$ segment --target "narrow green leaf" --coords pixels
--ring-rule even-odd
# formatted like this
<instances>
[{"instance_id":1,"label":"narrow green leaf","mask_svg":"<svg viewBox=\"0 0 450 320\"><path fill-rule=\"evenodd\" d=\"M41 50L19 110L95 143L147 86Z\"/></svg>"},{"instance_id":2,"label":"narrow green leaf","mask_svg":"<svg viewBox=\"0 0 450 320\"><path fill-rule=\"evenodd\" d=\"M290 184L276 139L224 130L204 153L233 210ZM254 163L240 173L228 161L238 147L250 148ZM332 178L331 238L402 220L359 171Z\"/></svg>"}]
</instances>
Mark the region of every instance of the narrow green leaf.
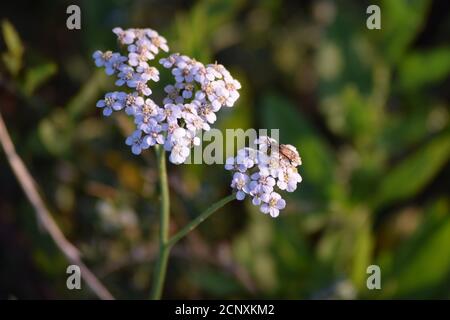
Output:
<instances>
[{"instance_id":1,"label":"narrow green leaf","mask_svg":"<svg viewBox=\"0 0 450 320\"><path fill-rule=\"evenodd\" d=\"M450 155L450 132L446 131L432 140L398 165L383 179L375 197L375 206L381 206L413 196L423 188L436 174L446 162Z\"/></svg>"},{"instance_id":2,"label":"narrow green leaf","mask_svg":"<svg viewBox=\"0 0 450 320\"><path fill-rule=\"evenodd\" d=\"M16 56L20 56L23 54L24 48L23 50L23 45L19 36L13 25L7 20L3 20L2 23L2 29L4 40L9 52L13 55Z\"/></svg>"},{"instance_id":3,"label":"narrow green leaf","mask_svg":"<svg viewBox=\"0 0 450 320\"><path fill-rule=\"evenodd\" d=\"M427 84L429 84L443 80L450 72L450 47L446 47L442 48L437 48L427 52L417 52L407 56L400 66L400 81L404 89L415 90Z\"/></svg>"},{"instance_id":4,"label":"narrow green leaf","mask_svg":"<svg viewBox=\"0 0 450 320\"><path fill-rule=\"evenodd\" d=\"M383 298L415 298L420 299L438 297L442 290L448 290L448 282L450 275L450 252L447 247L450 242L450 216L448 215L449 205L447 200L443 199L441 201L437 201L428 208L425 216L426 220L421 225L420 229L397 250L390 253L391 257L391 262L381 267L384 272L384 277L385 289L381 294Z\"/></svg>"},{"instance_id":5,"label":"narrow green leaf","mask_svg":"<svg viewBox=\"0 0 450 320\"><path fill-rule=\"evenodd\" d=\"M5 43L8 51L2 55L3 60L5 64L8 69L14 76L17 75L22 65L22 58L24 50L22 42L17 32L12 24L7 20L2 20L2 32Z\"/></svg>"},{"instance_id":6,"label":"narrow green leaf","mask_svg":"<svg viewBox=\"0 0 450 320\"><path fill-rule=\"evenodd\" d=\"M391 63L397 63L401 58L420 29L427 16L431 1L427 0L397 0L393 1L389 0L385 0L381 2L382 22L382 28L384 53Z\"/></svg>"},{"instance_id":7,"label":"narrow green leaf","mask_svg":"<svg viewBox=\"0 0 450 320\"><path fill-rule=\"evenodd\" d=\"M57 72L57 66L53 63L47 63L42 65L37 66L28 70L25 76L25 79L23 87L25 94L29 95L33 94L36 89L43 84L52 76Z\"/></svg>"},{"instance_id":8,"label":"narrow green leaf","mask_svg":"<svg viewBox=\"0 0 450 320\"><path fill-rule=\"evenodd\" d=\"M364 288L366 283L365 283L367 276L366 271L367 267L371 264L373 241L371 232L370 227L370 223L365 223L362 227L358 229L356 234L353 261L352 272L351 277L353 282L357 288Z\"/></svg>"},{"instance_id":9,"label":"narrow green leaf","mask_svg":"<svg viewBox=\"0 0 450 320\"><path fill-rule=\"evenodd\" d=\"M90 109L95 108L95 103L98 96L101 91L106 88L106 84L108 80L103 70L98 70L92 74L92 75L85 83L79 91L69 102L66 107L66 109L72 120L76 119L86 111Z\"/></svg>"}]
</instances>

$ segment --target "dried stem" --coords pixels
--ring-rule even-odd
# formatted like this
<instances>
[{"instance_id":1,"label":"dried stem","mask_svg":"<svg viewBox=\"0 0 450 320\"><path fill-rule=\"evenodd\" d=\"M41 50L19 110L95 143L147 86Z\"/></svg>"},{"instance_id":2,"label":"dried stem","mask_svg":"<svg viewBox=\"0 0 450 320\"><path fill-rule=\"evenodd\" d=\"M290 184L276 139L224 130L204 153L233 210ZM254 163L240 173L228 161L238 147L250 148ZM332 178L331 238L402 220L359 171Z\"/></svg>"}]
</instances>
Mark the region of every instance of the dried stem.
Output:
<instances>
[{"instance_id":1,"label":"dried stem","mask_svg":"<svg viewBox=\"0 0 450 320\"><path fill-rule=\"evenodd\" d=\"M35 210L38 220L51 237L57 246L71 263L79 266L81 271L81 276L94 293L101 299L108 300L115 299L112 295L82 261L78 249L66 239L64 235L58 226L44 203L37 190L35 182L21 159L17 154L2 117L0 113L0 141L5 151L6 157L16 176L18 181Z\"/></svg>"}]
</instances>

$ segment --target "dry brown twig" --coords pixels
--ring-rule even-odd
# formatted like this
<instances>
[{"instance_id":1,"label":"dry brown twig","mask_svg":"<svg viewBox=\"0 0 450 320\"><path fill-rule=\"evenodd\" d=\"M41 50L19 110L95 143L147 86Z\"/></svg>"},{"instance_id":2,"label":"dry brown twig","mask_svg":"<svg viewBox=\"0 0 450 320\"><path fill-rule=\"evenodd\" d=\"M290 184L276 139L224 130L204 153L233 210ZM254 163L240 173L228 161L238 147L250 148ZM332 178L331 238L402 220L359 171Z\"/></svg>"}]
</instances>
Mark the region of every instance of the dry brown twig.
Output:
<instances>
[{"instance_id":1,"label":"dry brown twig","mask_svg":"<svg viewBox=\"0 0 450 320\"><path fill-rule=\"evenodd\" d=\"M9 163L18 181L35 210L38 220L49 234L57 246L71 263L79 266L81 272L81 276L90 288L100 299L107 300L115 299L111 294L97 278L89 268L85 265L81 259L80 254L77 248L67 240L50 213L39 194L33 179L23 162L16 152L14 145L10 137L2 117L0 113L0 141L2 145Z\"/></svg>"}]
</instances>

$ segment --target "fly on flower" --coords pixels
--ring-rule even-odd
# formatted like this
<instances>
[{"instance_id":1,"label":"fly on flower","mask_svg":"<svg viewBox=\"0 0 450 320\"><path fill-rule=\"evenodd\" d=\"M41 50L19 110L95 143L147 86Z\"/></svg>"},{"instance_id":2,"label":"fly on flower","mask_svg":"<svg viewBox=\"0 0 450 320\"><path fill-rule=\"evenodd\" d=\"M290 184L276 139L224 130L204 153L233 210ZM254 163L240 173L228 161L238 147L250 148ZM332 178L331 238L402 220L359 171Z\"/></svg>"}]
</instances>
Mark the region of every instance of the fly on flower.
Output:
<instances>
[{"instance_id":1,"label":"fly on flower","mask_svg":"<svg viewBox=\"0 0 450 320\"><path fill-rule=\"evenodd\" d=\"M294 146L290 145L280 144L279 149L280 155L286 159L292 164L301 165L301 159L298 152L295 148Z\"/></svg>"},{"instance_id":2,"label":"fly on flower","mask_svg":"<svg viewBox=\"0 0 450 320\"><path fill-rule=\"evenodd\" d=\"M271 138L266 136L262 136L254 142L260 145L259 151L277 154L281 155L280 156L280 160L285 160L296 166L300 165L302 164L301 159L297 150L295 147L289 144L280 144L275 140Z\"/></svg>"},{"instance_id":3,"label":"fly on flower","mask_svg":"<svg viewBox=\"0 0 450 320\"><path fill-rule=\"evenodd\" d=\"M285 208L286 202L279 193L275 191L275 187L288 192L292 192L296 190L297 186L302 180L297 168L302 163L297 149L291 145L280 144L275 140L266 136L257 138L254 144L258 145L258 151L251 148L246 148L239 150L236 157L231 157L226 160L225 169L235 172L233 176L231 186L236 192L236 200L243 200L247 194L252 198L252 204L260 207L260 211L273 217L279 216L279 211Z\"/></svg>"}]
</instances>

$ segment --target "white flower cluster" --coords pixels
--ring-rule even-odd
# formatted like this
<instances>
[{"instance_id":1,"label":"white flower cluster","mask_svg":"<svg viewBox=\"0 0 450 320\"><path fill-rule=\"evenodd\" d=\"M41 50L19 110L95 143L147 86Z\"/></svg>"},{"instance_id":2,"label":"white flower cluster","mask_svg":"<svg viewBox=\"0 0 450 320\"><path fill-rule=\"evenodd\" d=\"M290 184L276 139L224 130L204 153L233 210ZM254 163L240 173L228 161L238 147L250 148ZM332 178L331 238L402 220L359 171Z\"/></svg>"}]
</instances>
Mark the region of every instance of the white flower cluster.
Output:
<instances>
[{"instance_id":1,"label":"white flower cluster","mask_svg":"<svg viewBox=\"0 0 450 320\"><path fill-rule=\"evenodd\" d=\"M234 172L231 186L236 192L236 198L241 201L248 195L252 197L252 203L257 206L260 206L260 211L273 217L279 216L279 211L285 208L286 203L279 193L275 192L275 188L289 192L293 192L302 179L296 167L301 165L301 160L295 147L291 145L278 145L277 141L265 136L261 136L255 142L259 149L245 148L239 150L236 157L231 157L226 160L225 169Z\"/></svg>"},{"instance_id":2,"label":"white flower cluster","mask_svg":"<svg viewBox=\"0 0 450 320\"><path fill-rule=\"evenodd\" d=\"M117 75L116 85L131 88L127 91L118 91L107 93L103 99L98 101L97 107L102 108L104 116L109 116L115 111L123 110L134 118L136 129L126 140L126 144L130 146L134 154L139 154L145 149L157 144L164 145L165 150L170 152L169 160L175 164L181 164L189 157L191 148L200 144L200 140L196 135L202 130L208 131L217 118L216 114L223 106L232 107L239 97L238 91L241 87L240 83L231 76L224 66L216 63L205 65L184 55L172 54L165 58L160 59L159 63L165 68L170 69L176 83L165 86L164 90L167 95L160 106L148 97L153 93L148 85L149 81L159 82L159 72L157 68L148 64L161 50L168 52L167 40L151 29L127 29L116 28L112 30L117 36L120 44L127 47L128 55L124 56L119 53L108 51L104 52L96 51L93 55L97 67L104 67L107 75Z\"/></svg>"}]
</instances>

